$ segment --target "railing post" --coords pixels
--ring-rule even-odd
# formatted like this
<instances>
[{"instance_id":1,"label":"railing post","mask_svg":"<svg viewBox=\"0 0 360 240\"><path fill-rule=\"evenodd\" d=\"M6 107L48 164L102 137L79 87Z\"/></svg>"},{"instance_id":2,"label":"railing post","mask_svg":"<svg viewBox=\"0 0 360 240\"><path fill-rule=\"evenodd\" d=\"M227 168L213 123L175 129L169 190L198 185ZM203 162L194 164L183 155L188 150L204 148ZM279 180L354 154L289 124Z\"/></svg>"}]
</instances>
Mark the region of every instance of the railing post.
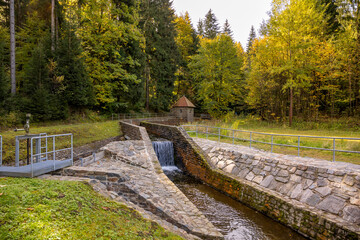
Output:
<instances>
[{"instance_id":1,"label":"railing post","mask_svg":"<svg viewBox=\"0 0 360 240\"><path fill-rule=\"evenodd\" d=\"M298 136L298 157L300 157L300 136Z\"/></svg>"},{"instance_id":2,"label":"railing post","mask_svg":"<svg viewBox=\"0 0 360 240\"><path fill-rule=\"evenodd\" d=\"M252 148L252 132L250 132L250 148Z\"/></svg>"},{"instance_id":3,"label":"railing post","mask_svg":"<svg viewBox=\"0 0 360 240\"><path fill-rule=\"evenodd\" d=\"M33 138L30 138L31 145L30 143L31 149L31 177L33 177Z\"/></svg>"},{"instance_id":4,"label":"railing post","mask_svg":"<svg viewBox=\"0 0 360 240\"><path fill-rule=\"evenodd\" d=\"M56 166L55 158L56 156L55 150L56 152L55 141L55 136L53 136L53 169L55 172Z\"/></svg>"},{"instance_id":5,"label":"railing post","mask_svg":"<svg viewBox=\"0 0 360 240\"><path fill-rule=\"evenodd\" d=\"M15 167L19 167L19 140L17 136L15 139Z\"/></svg>"},{"instance_id":6,"label":"railing post","mask_svg":"<svg viewBox=\"0 0 360 240\"><path fill-rule=\"evenodd\" d=\"M208 127L206 127L206 137L208 140Z\"/></svg>"},{"instance_id":7,"label":"railing post","mask_svg":"<svg viewBox=\"0 0 360 240\"><path fill-rule=\"evenodd\" d=\"M218 128L218 142L220 142L220 135L221 133L220 128Z\"/></svg>"},{"instance_id":8,"label":"railing post","mask_svg":"<svg viewBox=\"0 0 360 240\"><path fill-rule=\"evenodd\" d=\"M273 151L273 135L271 135L271 154Z\"/></svg>"},{"instance_id":9,"label":"railing post","mask_svg":"<svg viewBox=\"0 0 360 240\"><path fill-rule=\"evenodd\" d=\"M232 139L233 137L233 143L234 145L235 134L235 130L232 130L233 134Z\"/></svg>"},{"instance_id":10,"label":"railing post","mask_svg":"<svg viewBox=\"0 0 360 240\"><path fill-rule=\"evenodd\" d=\"M55 156L56 158L55 153L55 136L53 136L53 155L54 167L55 169Z\"/></svg>"},{"instance_id":11,"label":"railing post","mask_svg":"<svg viewBox=\"0 0 360 240\"><path fill-rule=\"evenodd\" d=\"M71 160L73 166L73 134L71 134Z\"/></svg>"},{"instance_id":12,"label":"railing post","mask_svg":"<svg viewBox=\"0 0 360 240\"><path fill-rule=\"evenodd\" d=\"M35 148L36 158L35 156L36 161L34 162L40 162L41 160L41 137L40 139L36 138L35 141Z\"/></svg>"},{"instance_id":13,"label":"railing post","mask_svg":"<svg viewBox=\"0 0 360 240\"><path fill-rule=\"evenodd\" d=\"M335 149L336 151L335 142L335 138L333 138L333 162L335 162L335 151L336 153Z\"/></svg>"},{"instance_id":14,"label":"railing post","mask_svg":"<svg viewBox=\"0 0 360 240\"><path fill-rule=\"evenodd\" d=\"M196 125L195 127L196 137L198 137L198 126Z\"/></svg>"}]
</instances>

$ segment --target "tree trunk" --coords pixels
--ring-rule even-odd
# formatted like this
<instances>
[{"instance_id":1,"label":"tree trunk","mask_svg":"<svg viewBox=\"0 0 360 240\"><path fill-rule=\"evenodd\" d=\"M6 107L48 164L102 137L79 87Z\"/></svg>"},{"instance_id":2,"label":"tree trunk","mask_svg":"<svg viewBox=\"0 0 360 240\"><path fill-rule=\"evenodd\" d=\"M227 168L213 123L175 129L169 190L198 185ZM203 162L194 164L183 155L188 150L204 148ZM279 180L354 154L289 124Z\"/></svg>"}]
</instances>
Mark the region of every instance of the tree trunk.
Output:
<instances>
[{"instance_id":1,"label":"tree trunk","mask_svg":"<svg viewBox=\"0 0 360 240\"><path fill-rule=\"evenodd\" d=\"M145 88L146 92L146 101L145 106L147 111L149 111L149 88L150 74L150 70L148 65L146 66L145 67L146 82L145 86L146 90Z\"/></svg>"},{"instance_id":2,"label":"tree trunk","mask_svg":"<svg viewBox=\"0 0 360 240\"><path fill-rule=\"evenodd\" d=\"M293 89L294 88L290 87L290 101L289 116L289 127L293 126L292 125L293 115Z\"/></svg>"},{"instance_id":3,"label":"tree trunk","mask_svg":"<svg viewBox=\"0 0 360 240\"><path fill-rule=\"evenodd\" d=\"M55 0L51 0L51 49L54 53L55 49Z\"/></svg>"},{"instance_id":4,"label":"tree trunk","mask_svg":"<svg viewBox=\"0 0 360 240\"><path fill-rule=\"evenodd\" d=\"M16 69L15 54L15 21L14 4L14 0L10 0L10 61L11 89L11 94L14 95L16 94L16 77L15 73Z\"/></svg>"}]
</instances>

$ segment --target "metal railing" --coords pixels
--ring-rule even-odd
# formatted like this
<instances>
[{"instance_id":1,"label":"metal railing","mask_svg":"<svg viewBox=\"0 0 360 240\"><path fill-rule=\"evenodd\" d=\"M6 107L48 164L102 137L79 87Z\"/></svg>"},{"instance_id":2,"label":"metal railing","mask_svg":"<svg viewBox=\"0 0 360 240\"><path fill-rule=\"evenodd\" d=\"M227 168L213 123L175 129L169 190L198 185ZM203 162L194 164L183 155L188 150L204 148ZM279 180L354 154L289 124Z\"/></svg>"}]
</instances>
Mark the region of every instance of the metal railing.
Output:
<instances>
[{"instance_id":1,"label":"metal railing","mask_svg":"<svg viewBox=\"0 0 360 240\"><path fill-rule=\"evenodd\" d=\"M165 114L149 113L137 113L133 114L112 114L111 120L112 118L113 122L114 120L129 119L135 119L150 118L165 117L169 116L169 114Z\"/></svg>"},{"instance_id":2,"label":"metal railing","mask_svg":"<svg viewBox=\"0 0 360 240\"><path fill-rule=\"evenodd\" d=\"M273 152L273 147L275 146L292 147L297 149L298 156L300 156L300 149L311 149L329 151L333 152L332 160L335 162L335 153L338 152L349 153L353 153L360 154L360 151L356 151L344 150L336 149L336 140L341 140L360 141L360 138L336 137L311 136L303 135L276 134L266 133L234 129L215 127L210 126L192 125L181 125L186 130L186 128L195 128L195 131L186 131L188 133L195 133L197 138L200 133L206 135L207 140L210 134L212 136L217 136L219 143L221 140L221 138L228 138L232 139L232 144L235 144L235 140L245 141L249 142L249 147L251 148L253 143L259 143L269 145L271 145L271 152ZM301 145L301 138L323 139L332 140L332 148L321 148L306 146ZM274 137L297 137L297 145L293 145L277 143L274 142ZM254 139L254 135L258 135L267 136L271 137L271 142L258 141ZM235 137L235 132L248 133L249 135L249 139L245 138L241 138ZM221 131L229 131L233 134L230 136L221 134ZM209 129L217 129L217 133L209 132ZM205 131L199 131L199 129L205 129Z\"/></svg>"},{"instance_id":3,"label":"metal railing","mask_svg":"<svg viewBox=\"0 0 360 240\"><path fill-rule=\"evenodd\" d=\"M2 165L2 149L3 151L2 146L2 137L0 134L0 168Z\"/></svg>"},{"instance_id":4,"label":"metal railing","mask_svg":"<svg viewBox=\"0 0 360 240\"><path fill-rule=\"evenodd\" d=\"M67 151L70 151L70 158L66 159L67 160L71 160L71 164L73 164L73 134L69 133L70 134L49 135L51 136L43 135L39 135L41 136L31 138L30 141L31 155L30 153L31 165L31 172L33 176L33 170L34 158L36 162L40 162L43 160L48 161L49 159L49 155L51 156L52 154L53 168L55 171L56 167L56 153ZM66 148L58 149L56 149L56 138L63 137L68 137L66 136L70 137L70 147ZM42 139L45 139L46 145L46 147L43 147L37 148L35 154L34 151L34 143L41 142ZM48 139L52 140L52 148L50 151L48 148ZM46 149L43 153L42 149Z\"/></svg>"}]
</instances>

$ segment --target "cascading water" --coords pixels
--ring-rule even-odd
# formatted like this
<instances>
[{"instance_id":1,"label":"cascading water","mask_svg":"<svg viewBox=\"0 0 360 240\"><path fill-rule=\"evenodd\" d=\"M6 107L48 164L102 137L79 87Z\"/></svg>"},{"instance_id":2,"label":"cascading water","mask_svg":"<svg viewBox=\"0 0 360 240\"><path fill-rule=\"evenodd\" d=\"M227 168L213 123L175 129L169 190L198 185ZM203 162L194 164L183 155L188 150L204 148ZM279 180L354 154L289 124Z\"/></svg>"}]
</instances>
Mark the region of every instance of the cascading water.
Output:
<instances>
[{"instance_id":1,"label":"cascading water","mask_svg":"<svg viewBox=\"0 0 360 240\"><path fill-rule=\"evenodd\" d=\"M152 143L156 154L163 169L164 170L170 171L179 170L175 165L174 158L174 152L173 143L170 141L153 141Z\"/></svg>"}]
</instances>

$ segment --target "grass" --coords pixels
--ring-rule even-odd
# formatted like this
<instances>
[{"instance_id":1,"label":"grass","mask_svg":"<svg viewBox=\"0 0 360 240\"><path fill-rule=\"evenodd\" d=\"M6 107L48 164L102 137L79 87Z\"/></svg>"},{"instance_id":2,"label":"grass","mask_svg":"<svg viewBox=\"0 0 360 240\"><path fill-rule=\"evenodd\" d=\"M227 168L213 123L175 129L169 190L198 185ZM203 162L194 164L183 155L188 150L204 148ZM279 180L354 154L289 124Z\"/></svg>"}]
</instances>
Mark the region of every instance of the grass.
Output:
<instances>
[{"instance_id":1,"label":"grass","mask_svg":"<svg viewBox=\"0 0 360 240\"><path fill-rule=\"evenodd\" d=\"M46 133L49 135L67 133L73 133L73 139L74 147L81 146L96 141L118 136L120 132L118 121L107 121L105 122L81 123L67 125L60 125L41 127L33 127L29 130L31 134ZM24 132L5 131L0 133L3 138L3 162L14 162L15 154L15 136L24 134ZM59 149L65 147L69 147L70 143L70 138L65 138L56 142L56 148ZM26 141L22 141L20 145L21 151L20 158L24 160L26 153ZM49 148L50 150L52 146L50 144Z\"/></svg>"},{"instance_id":2,"label":"grass","mask_svg":"<svg viewBox=\"0 0 360 240\"><path fill-rule=\"evenodd\" d=\"M291 128L286 125L280 123L260 121L254 117L232 117L234 118L223 120L218 120L204 121L193 123L198 125L209 126L250 131L265 133L276 134L301 135L300 142L301 146L329 149L333 149L333 139L317 139L306 137L307 136L338 137L343 137L360 138L360 130L355 124L348 128L343 126L347 125L343 122L340 123L336 122L332 124L328 123L302 123L299 121ZM287 136L273 136L273 143L280 144L293 145L297 147L273 146L273 152L291 155L298 155L298 138ZM313 157L326 160L332 160L333 156L333 152L324 150L306 149L300 148L300 156L307 157ZM335 145L337 150L360 151L360 141L356 140L336 140ZM336 152L336 161L342 161L356 164L360 164L360 154L354 153L348 153ZM233 132L230 130L221 130L221 135L229 137L221 137L222 142L232 143ZM271 136L256 134L252 134L252 140L271 143ZM270 151L272 146L260 143L252 143L252 146L263 150ZM235 138L250 139L250 133L234 132ZM207 138L218 141L218 136L199 134L199 137ZM247 146L249 146L249 141L245 141L235 140L235 143ZM209 128L208 131L214 134L218 134L218 130ZM199 131L205 132L206 128L199 128ZM191 136L196 136L192 132Z\"/></svg>"},{"instance_id":3,"label":"grass","mask_svg":"<svg viewBox=\"0 0 360 240\"><path fill-rule=\"evenodd\" d=\"M49 239L127 239L131 240L154 239L182 239L174 234L165 230L156 223L144 219L135 211L130 209L123 205L105 198L94 191L90 186L83 183L62 181L33 179L11 178L0 178L0 239L32 239L36 240Z\"/></svg>"}]
</instances>

